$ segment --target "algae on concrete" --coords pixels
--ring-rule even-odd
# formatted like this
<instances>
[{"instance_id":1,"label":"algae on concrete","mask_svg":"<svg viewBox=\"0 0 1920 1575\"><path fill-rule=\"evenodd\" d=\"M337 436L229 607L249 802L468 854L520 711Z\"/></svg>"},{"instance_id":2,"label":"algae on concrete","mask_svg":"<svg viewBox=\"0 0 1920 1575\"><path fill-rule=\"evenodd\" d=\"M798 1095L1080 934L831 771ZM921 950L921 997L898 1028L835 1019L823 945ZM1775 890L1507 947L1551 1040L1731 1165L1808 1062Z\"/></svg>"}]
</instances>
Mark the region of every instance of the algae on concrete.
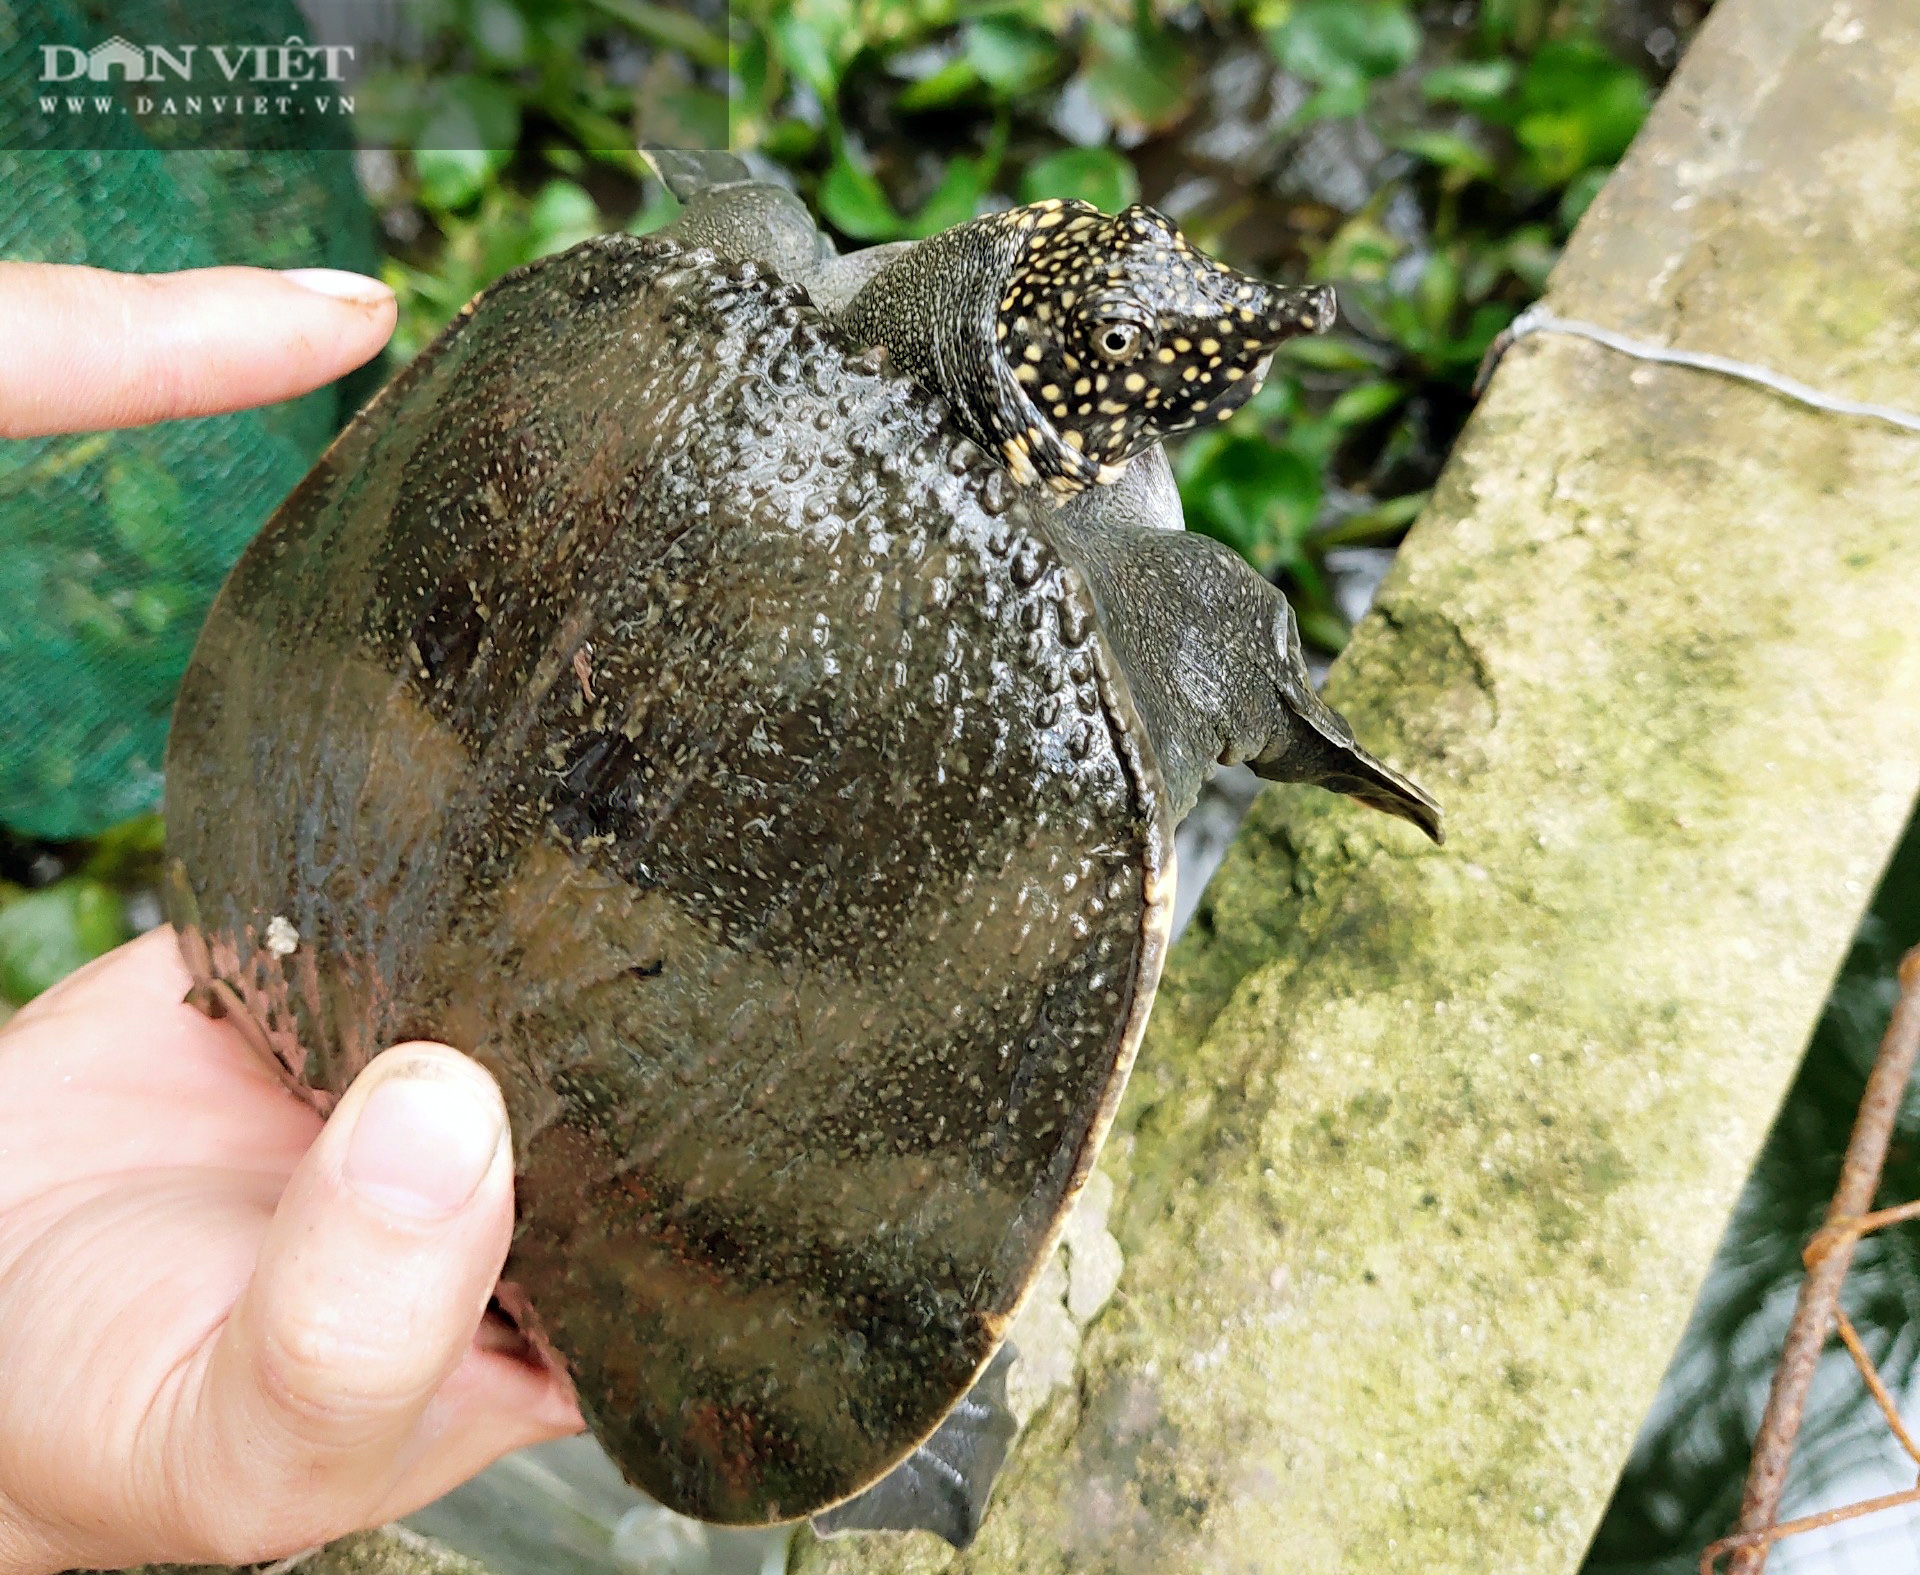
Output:
<instances>
[{"instance_id":1,"label":"algae on concrete","mask_svg":"<svg viewBox=\"0 0 1920 1575\"><path fill-rule=\"evenodd\" d=\"M1082 1346L1077 1384L1034 1419L972 1551L956 1556L928 1538L799 1543L797 1570L1112 1575L1573 1575L1658 1382L1729 1212L1920 781L1920 439L1697 371L1644 364L1584 341L1540 335L1511 350L1329 691L1360 732L1447 804L1448 846L1305 790L1264 795L1175 957L1107 1162L1125 1274ZM1920 405L1920 9L1909 0L1721 0L1622 168L1584 221L1550 287L1553 308L1643 337L1748 359L1861 400Z\"/></svg>"}]
</instances>

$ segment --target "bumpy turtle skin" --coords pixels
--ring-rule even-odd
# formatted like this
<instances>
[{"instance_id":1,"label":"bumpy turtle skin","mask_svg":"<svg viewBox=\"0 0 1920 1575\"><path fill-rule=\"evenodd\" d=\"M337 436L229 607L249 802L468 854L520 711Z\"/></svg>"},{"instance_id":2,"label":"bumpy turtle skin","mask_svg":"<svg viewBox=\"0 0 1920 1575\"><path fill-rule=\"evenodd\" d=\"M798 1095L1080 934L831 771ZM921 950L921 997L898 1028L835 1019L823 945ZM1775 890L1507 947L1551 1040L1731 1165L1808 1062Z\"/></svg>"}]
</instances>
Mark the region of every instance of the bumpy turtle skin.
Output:
<instances>
[{"instance_id":1,"label":"bumpy turtle skin","mask_svg":"<svg viewBox=\"0 0 1920 1575\"><path fill-rule=\"evenodd\" d=\"M1155 760L1082 581L1028 503L910 384L836 348L799 290L663 241L611 237L519 271L489 291L347 430L243 558L210 617L181 693L167 769L173 911L202 1001L234 1018L322 1108L387 1043L425 1035L471 1050L501 1080L516 1142L520 1215L508 1275L571 1370L594 1428L636 1484L678 1511L735 1524L798 1518L860 1491L927 1436L989 1358L1045 1255L1110 1119L1158 977L1172 880L1170 822Z\"/></svg>"}]
</instances>

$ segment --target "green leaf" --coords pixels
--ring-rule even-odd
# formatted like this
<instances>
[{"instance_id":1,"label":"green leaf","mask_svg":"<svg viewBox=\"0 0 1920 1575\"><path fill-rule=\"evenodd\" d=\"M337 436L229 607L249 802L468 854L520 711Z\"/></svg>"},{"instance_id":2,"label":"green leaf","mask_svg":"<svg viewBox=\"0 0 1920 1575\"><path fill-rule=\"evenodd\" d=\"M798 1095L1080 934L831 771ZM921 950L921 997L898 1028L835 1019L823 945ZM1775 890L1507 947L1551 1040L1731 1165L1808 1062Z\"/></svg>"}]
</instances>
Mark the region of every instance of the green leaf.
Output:
<instances>
[{"instance_id":1,"label":"green leaf","mask_svg":"<svg viewBox=\"0 0 1920 1575\"><path fill-rule=\"evenodd\" d=\"M565 249L601 232L605 227L595 201L587 191L571 180L552 179L543 186L533 200L528 217L528 248L530 257L544 256Z\"/></svg>"},{"instance_id":2,"label":"green leaf","mask_svg":"<svg viewBox=\"0 0 1920 1575\"><path fill-rule=\"evenodd\" d=\"M1370 509L1349 516L1333 526L1314 535L1314 545L1321 548L1374 543L1391 539L1405 529L1422 511L1431 495L1427 490L1387 500Z\"/></svg>"},{"instance_id":3,"label":"green leaf","mask_svg":"<svg viewBox=\"0 0 1920 1575\"><path fill-rule=\"evenodd\" d=\"M1475 179L1490 180L1496 176L1497 168L1492 158L1484 149L1458 133L1435 131L1411 131L1393 139L1393 145L1442 169Z\"/></svg>"},{"instance_id":4,"label":"green leaf","mask_svg":"<svg viewBox=\"0 0 1920 1575\"><path fill-rule=\"evenodd\" d=\"M1344 224L1330 239L1315 265L1315 273L1321 278L1367 282L1376 282L1384 279L1390 266L1406 250L1406 242L1384 229L1376 217L1363 210Z\"/></svg>"},{"instance_id":5,"label":"green leaf","mask_svg":"<svg viewBox=\"0 0 1920 1575\"><path fill-rule=\"evenodd\" d=\"M1287 341L1280 347L1279 358L1298 367L1324 371L1347 372L1375 370L1380 364L1380 357L1362 342L1342 337L1314 336Z\"/></svg>"},{"instance_id":6,"label":"green leaf","mask_svg":"<svg viewBox=\"0 0 1920 1575\"><path fill-rule=\"evenodd\" d=\"M870 240L904 238L907 227L870 171L853 163L845 149L836 152L834 160L820 186L817 196L822 214L842 232L857 239Z\"/></svg>"},{"instance_id":7,"label":"green leaf","mask_svg":"<svg viewBox=\"0 0 1920 1575\"><path fill-rule=\"evenodd\" d=\"M445 213L464 208L478 199L500 162L492 152L481 149L452 149L422 148L414 154L416 172L420 183L420 199L425 206Z\"/></svg>"},{"instance_id":8,"label":"green leaf","mask_svg":"<svg viewBox=\"0 0 1920 1575\"><path fill-rule=\"evenodd\" d=\"M1192 67L1185 50L1172 35L1154 31L1130 29L1106 21L1089 25L1085 49L1084 81L1095 104L1109 120L1140 130L1153 130L1172 123L1186 110L1191 92Z\"/></svg>"},{"instance_id":9,"label":"green leaf","mask_svg":"<svg viewBox=\"0 0 1920 1575\"><path fill-rule=\"evenodd\" d=\"M1326 419L1337 426L1346 427L1359 426L1378 419L1397 408L1405 399L1407 391L1402 385L1387 381L1373 381L1348 389L1337 398L1327 412Z\"/></svg>"},{"instance_id":10,"label":"green leaf","mask_svg":"<svg viewBox=\"0 0 1920 1575\"><path fill-rule=\"evenodd\" d=\"M1579 222L1610 176L1610 167L1592 167L1575 176L1562 194L1558 209L1558 218L1563 230L1570 231Z\"/></svg>"},{"instance_id":11,"label":"green leaf","mask_svg":"<svg viewBox=\"0 0 1920 1575\"><path fill-rule=\"evenodd\" d=\"M1347 437L1350 429L1337 425L1324 414L1298 416L1290 425L1285 436L1285 446L1317 475L1325 473L1331 465L1334 452ZM1300 522L1299 529L1302 534L1313 523L1311 518Z\"/></svg>"},{"instance_id":12,"label":"green leaf","mask_svg":"<svg viewBox=\"0 0 1920 1575\"><path fill-rule=\"evenodd\" d=\"M468 30L477 50L488 63L508 71L516 70L528 64L529 39L525 21L517 7L507 0L475 0Z\"/></svg>"},{"instance_id":13,"label":"green leaf","mask_svg":"<svg viewBox=\"0 0 1920 1575\"><path fill-rule=\"evenodd\" d=\"M117 649L129 640L129 632L121 614L111 602L77 580L70 580L57 588L59 616L77 640L97 654L124 662L125 654Z\"/></svg>"},{"instance_id":14,"label":"green leaf","mask_svg":"<svg viewBox=\"0 0 1920 1575\"><path fill-rule=\"evenodd\" d=\"M1415 300L1422 325L1430 336L1442 335L1452 319L1460 300L1461 281L1459 268L1450 255L1443 251L1436 251L1428 258L1415 291Z\"/></svg>"},{"instance_id":15,"label":"green leaf","mask_svg":"<svg viewBox=\"0 0 1920 1575\"><path fill-rule=\"evenodd\" d=\"M511 89L501 81L470 75L451 78L439 84L433 96L434 105L419 135L417 146L421 149L492 152L503 163L517 146L521 121L519 103Z\"/></svg>"},{"instance_id":16,"label":"green leaf","mask_svg":"<svg viewBox=\"0 0 1920 1575\"><path fill-rule=\"evenodd\" d=\"M1133 165L1128 159L1106 147L1060 149L1030 165L1020 181L1019 192L1022 202L1034 202L1050 197L1082 199L1111 214L1139 200L1139 181Z\"/></svg>"},{"instance_id":17,"label":"green leaf","mask_svg":"<svg viewBox=\"0 0 1920 1575\"><path fill-rule=\"evenodd\" d=\"M127 605L127 617L138 631L149 636L158 635L179 622L195 617L204 610L200 598L183 586L168 584L147 584L134 591Z\"/></svg>"},{"instance_id":18,"label":"green leaf","mask_svg":"<svg viewBox=\"0 0 1920 1575\"><path fill-rule=\"evenodd\" d=\"M967 96L980 85L981 79L975 68L965 59L957 59L947 63L927 76L904 87L896 97L895 103L902 111L913 112L945 107Z\"/></svg>"},{"instance_id":19,"label":"green leaf","mask_svg":"<svg viewBox=\"0 0 1920 1575\"><path fill-rule=\"evenodd\" d=\"M1182 481L1181 491L1190 526L1230 545L1262 573L1270 573L1293 554L1317 512L1321 497L1320 470L1290 448L1276 448L1262 436L1237 437L1214 451L1206 464Z\"/></svg>"},{"instance_id":20,"label":"green leaf","mask_svg":"<svg viewBox=\"0 0 1920 1575\"><path fill-rule=\"evenodd\" d=\"M1586 164L1588 140L1578 116L1537 113L1523 118L1516 128L1516 137L1528 157L1529 174L1537 184L1557 186L1566 182Z\"/></svg>"},{"instance_id":21,"label":"green leaf","mask_svg":"<svg viewBox=\"0 0 1920 1575\"><path fill-rule=\"evenodd\" d=\"M825 130L793 116L785 116L766 124L757 146L764 155L778 163L795 166L807 163L823 139Z\"/></svg>"},{"instance_id":22,"label":"green leaf","mask_svg":"<svg viewBox=\"0 0 1920 1575\"><path fill-rule=\"evenodd\" d=\"M1409 64L1418 55L1421 39L1419 26L1402 0L1303 0L1270 41L1280 64L1308 81L1324 85L1347 84L1385 77Z\"/></svg>"},{"instance_id":23,"label":"green leaf","mask_svg":"<svg viewBox=\"0 0 1920 1575\"><path fill-rule=\"evenodd\" d=\"M418 76L407 72L387 70L370 72L356 86L354 123L356 134L365 145L407 148L417 145L418 130L432 107L424 100Z\"/></svg>"},{"instance_id":24,"label":"green leaf","mask_svg":"<svg viewBox=\"0 0 1920 1575\"><path fill-rule=\"evenodd\" d=\"M1297 417L1302 403L1302 390L1299 380L1284 374L1266 378L1256 392L1225 427L1227 432L1244 437L1250 428L1263 428Z\"/></svg>"},{"instance_id":25,"label":"green leaf","mask_svg":"<svg viewBox=\"0 0 1920 1575\"><path fill-rule=\"evenodd\" d=\"M1517 74L1516 63L1507 57L1483 61L1456 61L1438 65L1426 72L1421 79L1421 92L1428 102L1456 104L1477 111L1496 109L1503 105L1512 90Z\"/></svg>"},{"instance_id":26,"label":"green leaf","mask_svg":"<svg viewBox=\"0 0 1920 1575\"><path fill-rule=\"evenodd\" d=\"M1563 185L1588 166L1613 164L1624 152L1644 119L1651 100L1650 90L1637 72L1595 42L1570 38L1545 45L1528 63L1521 82L1515 137L1528 155L1536 178L1546 185Z\"/></svg>"},{"instance_id":27,"label":"green leaf","mask_svg":"<svg viewBox=\"0 0 1920 1575\"><path fill-rule=\"evenodd\" d=\"M685 7L653 3L649 0L587 0L592 7L619 21L653 43L684 54L697 63L712 68L724 67L728 61L727 41L703 24Z\"/></svg>"},{"instance_id":28,"label":"green leaf","mask_svg":"<svg viewBox=\"0 0 1920 1575\"><path fill-rule=\"evenodd\" d=\"M984 18L968 26L964 42L965 61L981 79L1009 99L1034 93L1060 68L1062 57L1059 43L1051 36L1010 16Z\"/></svg>"},{"instance_id":29,"label":"green leaf","mask_svg":"<svg viewBox=\"0 0 1920 1575\"><path fill-rule=\"evenodd\" d=\"M1496 337L1510 325L1517 313L1512 305L1500 302L1485 302L1474 309L1465 331L1449 347L1449 359L1456 368L1476 369Z\"/></svg>"},{"instance_id":30,"label":"green leaf","mask_svg":"<svg viewBox=\"0 0 1920 1575\"><path fill-rule=\"evenodd\" d=\"M625 232L635 235L649 234L678 216L681 206L678 201L662 188L656 190L627 224Z\"/></svg>"},{"instance_id":31,"label":"green leaf","mask_svg":"<svg viewBox=\"0 0 1920 1575\"><path fill-rule=\"evenodd\" d=\"M0 908L0 995L17 1004L25 1003L79 967L123 942L129 934L121 899L103 882L75 875L38 891L19 895Z\"/></svg>"},{"instance_id":32,"label":"green leaf","mask_svg":"<svg viewBox=\"0 0 1920 1575\"><path fill-rule=\"evenodd\" d=\"M1546 280L1559 255L1559 248L1551 231L1544 225L1523 225L1509 235L1502 250L1504 265L1527 286L1530 293L1538 294L1544 291Z\"/></svg>"},{"instance_id":33,"label":"green leaf","mask_svg":"<svg viewBox=\"0 0 1920 1575\"><path fill-rule=\"evenodd\" d=\"M1309 608L1317 609L1329 617L1337 618L1329 588L1316 559L1295 548L1284 565L1294 582L1290 599L1304 622ZM1344 620L1338 620L1342 629L1346 627Z\"/></svg>"},{"instance_id":34,"label":"green leaf","mask_svg":"<svg viewBox=\"0 0 1920 1575\"><path fill-rule=\"evenodd\" d=\"M729 71L741 95L759 117L764 117L771 110L770 95L776 92L768 34L763 29L741 28L734 34L730 48Z\"/></svg>"},{"instance_id":35,"label":"green leaf","mask_svg":"<svg viewBox=\"0 0 1920 1575\"><path fill-rule=\"evenodd\" d=\"M1494 48L1518 47L1523 50L1536 43L1546 27L1549 14L1555 7L1555 0L1481 0L1477 22L1482 39Z\"/></svg>"},{"instance_id":36,"label":"green leaf","mask_svg":"<svg viewBox=\"0 0 1920 1575\"><path fill-rule=\"evenodd\" d=\"M179 482L169 470L138 449L123 447L107 462L103 497L113 535L119 545L150 569L163 571L177 566L180 535L185 523L185 510Z\"/></svg>"},{"instance_id":37,"label":"green leaf","mask_svg":"<svg viewBox=\"0 0 1920 1575\"><path fill-rule=\"evenodd\" d=\"M785 11L775 16L770 27L770 34L776 45L778 54L790 72L807 84L824 105L832 105L837 98L838 71L825 36L806 19L791 11Z\"/></svg>"},{"instance_id":38,"label":"green leaf","mask_svg":"<svg viewBox=\"0 0 1920 1575\"><path fill-rule=\"evenodd\" d=\"M1296 131L1319 122L1354 117L1366 108L1367 89L1364 80L1356 77L1339 80L1319 87L1289 119L1289 129Z\"/></svg>"},{"instance_id":39,"label":"green leaf","mask_svg":"<svg viewBox=\"0 0 1920 1575\"><path fill-rule=\"evenodd\" d=\"M1423 361L1430 360L1438 346L1434 332L1429 328L1425 313L1412 295L1376 293L1369 296L1369 307L1379 329L1407 354Z\"/></svg>"},{"instance_id":40,"label":"green leaf","mask_svg":"<svg viewBox=\"0 0 1920 1575\"><path fill-rule=\"evenodd\" d=\"M1341 653L1350 638L1351 630L1343 618L1330 609L1303 606L1297 610L1297 621L1303 641L1335 654Z\"/></svg>"},{"instance_id":41,"label":"green leaf","mask_svg":"<svg viewBox=\"0 0 1920 1575\"><path fill-rule=\"evenodd\" d=\"M950 161L940 184L906 228L913 239L923 238L973 219L990 182L990 171L998 166L998 154L985 158L956 158Z\"/></svg>"}]
</instances>

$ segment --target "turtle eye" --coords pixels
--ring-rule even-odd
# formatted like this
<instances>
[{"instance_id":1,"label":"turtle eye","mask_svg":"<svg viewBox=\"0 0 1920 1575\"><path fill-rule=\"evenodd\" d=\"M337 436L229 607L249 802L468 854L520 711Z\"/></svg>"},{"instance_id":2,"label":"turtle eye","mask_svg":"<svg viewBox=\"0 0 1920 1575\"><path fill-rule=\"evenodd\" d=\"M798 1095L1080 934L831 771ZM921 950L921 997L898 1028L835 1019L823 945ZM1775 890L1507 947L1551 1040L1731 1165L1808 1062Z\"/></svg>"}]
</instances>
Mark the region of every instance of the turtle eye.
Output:
<instances>
[{"instance_id":1,"label":"turtle eye","mask_svg":"<svg viewBox=\"0 0 1920 1575\"><path fill-rule=\"evenodd\" d=\"M1141 342L1141 331L1136 324L1116 320L1101 327L1096 336L1096 343L1099 353L1109 361L1117 363L1129 360L1138 352Z\"/></svg>"}]
</instances>

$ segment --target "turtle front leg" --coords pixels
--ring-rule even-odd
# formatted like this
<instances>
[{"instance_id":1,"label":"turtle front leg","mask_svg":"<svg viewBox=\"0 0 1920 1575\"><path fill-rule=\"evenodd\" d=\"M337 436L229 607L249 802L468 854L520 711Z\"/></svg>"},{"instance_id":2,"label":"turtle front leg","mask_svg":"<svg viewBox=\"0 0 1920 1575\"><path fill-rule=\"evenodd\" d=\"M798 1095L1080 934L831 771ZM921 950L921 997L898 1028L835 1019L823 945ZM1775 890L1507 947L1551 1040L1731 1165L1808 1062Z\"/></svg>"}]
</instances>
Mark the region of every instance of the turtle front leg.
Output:
<instances>
[{"instance_id":1,"label":"turtle front leg","mask_svg":"<svg viewBox=\"0 0 1920 1575\"><path fill-rule=\"evenodd\" d=\"M1413 823L1436 842L1442 841L1441 808L1423 789L1361 748L1344 718L1321 700L1311 684L1292 611L1281 593L1220 542L1168 526L1180 518L1165 460L1156 452L1138 457L1116 485L1068 499L1049 515L1063 548L1089 579L1105 633L1124 670L1137 712L1156 749L1176 820L1189 812L1214 765L1246 762L1265 779L1313 783Z\"/></svg>"},{"instance_id":2,"label":"turtle front leg","mask_svg":"<svg viewBox=\"0 0 1920 1575\"><path fill-rule=\"evenodd\" d=\"M1007 1400L1007 1379L1018 1354L1011 1341L1001 1345L972 1387L942 1422L937 1430L886 1476L853 1498L811 1517L814 1530L828 1536L860 1531L932 1531L958 1550L970 1545L979 1529L992 1488L1019 1428Z\"/></svg>"},{"instance_id":3,"label":"turtle front leg","mask_svg":"<svg viewBox=\"0 0 1920 1575\"><path fill-rule=\"evenodd\" d=\"M797 195L784 187L758 179L741 159L721 152L642 149L642 157L683 206L680 214L657 233L691 249L706 249L725 259L756 262L789 283L807 286L818 272L836 262L835 251Z\"/></svg>"},{"instance_id":4,"label":"turtle front leg","mask_svg":"<svg viewBox=\"0 0 1920 1575\"><path fill-rule=\"evenodd\" d=\"M742 160L727 152L642 149L642 157L683 206L680 214L657 233L690 248L705 248L726 259L753 262L806 289L815 305L830 318L836 318L875 275L918 243L902 241L839 256L798 196L788 188L757 178Z\"/></svg>"}]
</instances>

